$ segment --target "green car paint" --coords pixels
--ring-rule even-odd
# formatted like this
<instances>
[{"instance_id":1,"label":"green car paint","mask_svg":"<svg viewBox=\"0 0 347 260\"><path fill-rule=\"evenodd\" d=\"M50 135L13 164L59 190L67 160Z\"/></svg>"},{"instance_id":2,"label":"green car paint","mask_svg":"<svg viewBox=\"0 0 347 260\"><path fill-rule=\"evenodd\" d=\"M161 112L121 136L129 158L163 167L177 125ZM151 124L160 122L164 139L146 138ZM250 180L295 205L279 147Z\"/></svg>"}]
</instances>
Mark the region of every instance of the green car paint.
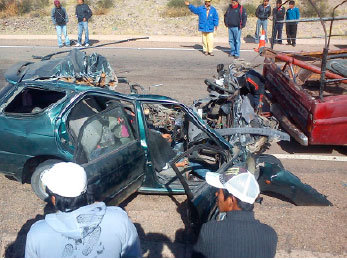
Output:
<instances>
[{"instance_id":1,"label":"green car paint","mask_svg":"<svg viewBox=\"0 0 347 260\"><path fill-rule=\"evenodd\" d=\"M115 180L111 173L116 171L112 167L116 162L112 161L108 166L108 160L101 159L94 163L83 164L89 175L91 185L97 186L105 180L105 186L99 190L100 198L107 200L119 195L118 202L123 200L136 190L146 193L167 194L183 194L188 192L184 184L170 186L160 183L154 169L148 145L146 133L147 129L142 105L146 103L167 104L180 106L194 123L217 145L231 155L233 148L226 140L212 129L194 112L186 106L170 98L156 95L142 95L132 94L128 95L105 89L80 85L59 81L38 81L17 83L1 93L0 100L0 172L13 177L19 181L28 182L36 166L47 159L58 159L62 161L74 161L76 153L74 142L70 139L67 122L70 109L83 97L90 95L124 100L134 105L136 117L136 125L138 133L138 143L132 143L122 148L127 150L120 151L113 159L117 161L119 157L138 157L137 163L131 162L125 165L118 165L118 170L130 175L118 175L119 180ZM327 199L308 185L302 183L296 176L273 163L266 163L260 169L259 182L262 192L271 192L283 195L298 205L332 205ZM64 97L37 113L25 115L21 114L5 113L4 109L13 95L26 88L40 88L64 93ZM191 191L193 195L189 200L192 209L191 214L198 216L199 222L203 222L211 217L211 210L215 206L214 189L202 181L201 185L186 185ZM227 160L231 163L231 156Z\"/></svg>"}]
</instances>

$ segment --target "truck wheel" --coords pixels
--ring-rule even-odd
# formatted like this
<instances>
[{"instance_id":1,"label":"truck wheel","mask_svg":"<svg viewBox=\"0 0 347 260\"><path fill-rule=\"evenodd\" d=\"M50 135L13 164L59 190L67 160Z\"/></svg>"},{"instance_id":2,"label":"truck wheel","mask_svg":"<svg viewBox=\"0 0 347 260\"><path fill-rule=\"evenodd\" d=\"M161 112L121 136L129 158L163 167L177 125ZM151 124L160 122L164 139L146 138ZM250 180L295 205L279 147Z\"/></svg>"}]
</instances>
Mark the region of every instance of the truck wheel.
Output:
<instances>
[{"instance_id":1,"label":"truck wheel","mask_svg":"<svg viewBox=\"0 0 347 260\"><path fill-rule=\"evenodd\" d=\"M40 199L45 201L45 200L48 196L48 194L46 192L45 187L41 181L41 176L44 171L51 168L54 164L61 162L60 160L53 159L42 162L38 165L35 170L31 177L31 183L32 189L35 193Z\"/></svg>"}]
</instances>

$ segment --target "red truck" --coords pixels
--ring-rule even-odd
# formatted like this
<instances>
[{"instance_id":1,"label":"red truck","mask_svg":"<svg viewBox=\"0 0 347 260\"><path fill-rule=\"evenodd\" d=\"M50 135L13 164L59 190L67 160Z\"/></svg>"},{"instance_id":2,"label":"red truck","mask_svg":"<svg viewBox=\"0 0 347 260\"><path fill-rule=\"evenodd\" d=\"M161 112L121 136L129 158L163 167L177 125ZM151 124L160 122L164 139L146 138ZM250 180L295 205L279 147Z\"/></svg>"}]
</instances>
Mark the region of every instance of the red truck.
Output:
<instances>
[{"instance_id":1,"label":"red truck","mask_svg":"<svg viewBox=\"0 0 347 260\"><path fill-rule=\"evenodd\" d=\"M281 127L285 130L302 145L347 145L347 49L343 49L335 51L330 51L325 55L326 67L324 84L321 84L321 77L322 71L321 66L322 62L323 52L319 52L288 54L277 52L271 49L263 48L262 53L265 58L263 70L263 75L266 80L266 87L265 99L269 103L272 114L279 120Z\"/></svg>"}]
</instances>

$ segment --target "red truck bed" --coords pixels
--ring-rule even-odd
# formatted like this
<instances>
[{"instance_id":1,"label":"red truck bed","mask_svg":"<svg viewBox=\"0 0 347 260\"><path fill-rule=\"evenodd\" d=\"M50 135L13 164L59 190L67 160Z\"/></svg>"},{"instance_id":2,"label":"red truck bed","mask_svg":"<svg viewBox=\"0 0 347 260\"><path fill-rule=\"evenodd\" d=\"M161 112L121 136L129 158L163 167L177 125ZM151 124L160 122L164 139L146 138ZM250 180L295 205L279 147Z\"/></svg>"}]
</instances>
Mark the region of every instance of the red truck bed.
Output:
<instances>
[{"instance_id":1,"label":"red truck bed","mask_svg":"<svg viewBox=\"0 0 347 260\"><path fill-rule=\"evenodd\" d=\"M263 74L266 79L266 88L267 92L266 97L271 106L271 110L280 123L283 128L302 145L347 145L347 84L340 81L327 84L323 93L323 100L319 96L319 79L320 75L311 71L311 65L315 68L319 68L319 63L316 57L311 59L308 56L308 61L291 62L294 58L290 58L284 57L285 62L283 63L283 56L290 56L285 54L273 56L265 54L265 60ZM343 78L343 76L331 72L329 78ZM275 62L280 60L282 67ZM302 68L302 62L305 63Z\"/></svg>"}]
</instances>

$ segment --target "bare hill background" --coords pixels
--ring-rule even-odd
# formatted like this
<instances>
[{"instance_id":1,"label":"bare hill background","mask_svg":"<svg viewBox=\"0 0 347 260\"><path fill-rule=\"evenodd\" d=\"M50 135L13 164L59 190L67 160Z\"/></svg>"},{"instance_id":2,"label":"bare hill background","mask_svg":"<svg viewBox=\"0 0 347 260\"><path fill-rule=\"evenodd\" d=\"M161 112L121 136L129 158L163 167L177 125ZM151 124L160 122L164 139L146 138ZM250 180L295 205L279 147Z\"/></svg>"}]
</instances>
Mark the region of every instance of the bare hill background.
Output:
<instances>
[{"instance_id":1,"label":"bare hill background","mask_svg":"<svg viewBox=\"0 0 347 260\"><path fill-rule=\"evenodd\" d=\"M182 17L169 17L167 14L167 5L170 0L87 0L90 5L94 13L89 26L90 34L95 35L166 35L189 36L197 36L201 34L197 30L198 17L192 13ZM55 34L55 30L50 18L50 12L53 5L53 0L50 0L45 7L35 7L30 12L23 15L11 16L11 12L14 7L9 6L0 13L0 34ZM303 23L299 25L298 37L322 36L323 32L321 24L317 22L315 23ZM69 17L68 30L69 34L77 34L77 22L74 15L76 2L75 0L63 0L62 3L67 10ZM220 17L220 25L216 34L218 36L227 36L227 30L223 22L223 15L230 1L220 0L215 0L212 4L216 7ZM243 37L249 35L254 37L256 18L249 15L247 25L243 32ZM342 35L347 35L347 21L335 21L333 34ZM338 10L338 15L347 15L347 2ZM256 6L262 2L258 0L254 0L250 1L242 0L241 3ZM326 2L328 7L334 6L343 0L330 0ZM297 6L303 10L306 0L297 1ZM35 5L38 5L48 0L26 0L29 5L33 1L42 1ZM275 0L270 1L271 6L275 6ZM271 30L271 21L268 29ZM108 9L102 6L110 6ZM8 0L0 0L3 2Z\"/></svg>"}]
</instances>

